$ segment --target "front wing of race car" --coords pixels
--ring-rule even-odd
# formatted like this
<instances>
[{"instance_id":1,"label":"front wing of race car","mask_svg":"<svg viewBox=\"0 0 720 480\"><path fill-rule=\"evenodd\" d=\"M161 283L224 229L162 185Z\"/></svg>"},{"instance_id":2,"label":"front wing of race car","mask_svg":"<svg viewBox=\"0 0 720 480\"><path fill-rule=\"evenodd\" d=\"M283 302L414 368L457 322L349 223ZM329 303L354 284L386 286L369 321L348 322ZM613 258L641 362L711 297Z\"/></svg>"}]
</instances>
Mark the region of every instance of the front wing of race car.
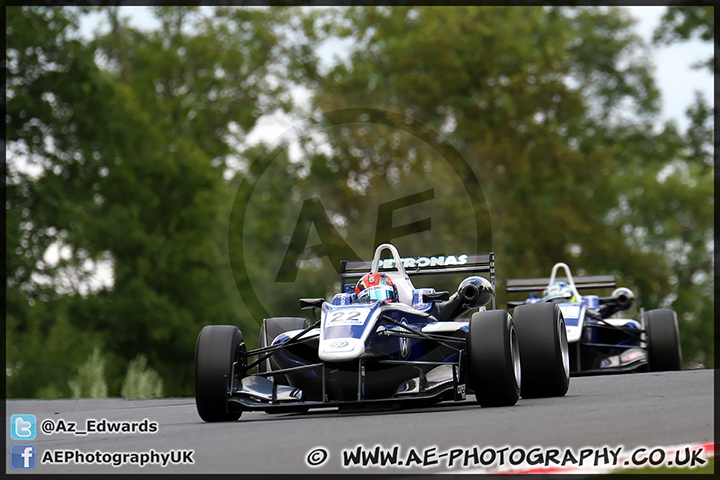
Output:
<instances>
[{"instance_id":1,"label":"front wing of race car","mask_svg":"<svg viewBox=\"0 0 720 480\"><path fill-rule=\"evenodd\" d=\"M445 325L430 323L418 328L404 324L381 326L376 335L423 342L438 342L455 351L454 359L442 361L416 360L396 360L368 357L360 358L353 362L345 362L341 365L316 359L293 367L255 373L245 376L235 373L249 370L263 361L268 356L304 345L314 348L319 338L317 323L302 330L287 332L283 342L249 351L243 358L257 356L255 361L244 364L240 358L233 366L227 401L229 410L249 411L260 410L269 412L302 411L312 408L332 407L369 409L390 407L411 403L431 403L447 400L459 401L466 399L466 366L465 347L468 322L449 322ZM303 375L308 379L305 390L273 381L290 374ZM368 390L378 391L379 384L386 385L385 389L390 394L380 397L368 395Z\"/></svg>"}]
</instances>

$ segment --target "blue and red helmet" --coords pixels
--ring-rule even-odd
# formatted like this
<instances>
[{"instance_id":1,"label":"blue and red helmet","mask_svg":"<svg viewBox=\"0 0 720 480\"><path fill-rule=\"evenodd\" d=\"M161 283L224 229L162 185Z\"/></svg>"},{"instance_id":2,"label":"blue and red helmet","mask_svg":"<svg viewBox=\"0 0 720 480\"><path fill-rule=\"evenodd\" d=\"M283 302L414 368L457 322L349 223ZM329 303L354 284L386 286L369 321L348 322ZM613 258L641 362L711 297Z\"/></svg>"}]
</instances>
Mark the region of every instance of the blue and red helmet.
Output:
<instances>
[{"instance_id":1,"label":"blue and red helmet","mask_svg":"<svg viewBox=\"0 0 720 480\"><path fill-rule=\"evenodd\" d=\"M389 277L382 273L368 273L359 280L355 290L358 297L358 301L363 302L369 302L381 300L386 300L392 302L398 302L398 293L397 288Z\"/></svg>"}]
</instances>

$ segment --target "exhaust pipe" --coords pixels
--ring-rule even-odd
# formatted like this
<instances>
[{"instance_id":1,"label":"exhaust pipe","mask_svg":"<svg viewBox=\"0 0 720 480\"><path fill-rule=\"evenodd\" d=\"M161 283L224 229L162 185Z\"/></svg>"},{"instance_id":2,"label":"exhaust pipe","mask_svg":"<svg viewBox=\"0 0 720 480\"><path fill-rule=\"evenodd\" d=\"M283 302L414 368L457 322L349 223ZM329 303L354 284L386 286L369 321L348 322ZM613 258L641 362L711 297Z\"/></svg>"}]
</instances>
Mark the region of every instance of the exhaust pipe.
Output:
<instances>
[{"instance_id":1,"label":"exhaust pipe","mask_svg":"<svg viewBox=\"0 0 720 480\"><path fill-rule=\"evenodd\" d=\"M629 309L632 305L634 301L634 293L630 289L623 287L614 290L612 295L616 300L616 304L619 310L624 310Z\"/></svg>"},{"instance_id":2,"label":"exhaust pipe","mask_svg":"<svg viewBox=\"0 0 720 480\"><path fill-rule=\"evenodd\" d=\"M436 311L435 315L440 321L453 320L459 316L474 308L478 308L487 304L491 301L495 293L492 285L487 279L477 276L465 278L458 287L458 291L451 296L446 302L440 303L436 303Z\"/></svg>"}]
</instances>

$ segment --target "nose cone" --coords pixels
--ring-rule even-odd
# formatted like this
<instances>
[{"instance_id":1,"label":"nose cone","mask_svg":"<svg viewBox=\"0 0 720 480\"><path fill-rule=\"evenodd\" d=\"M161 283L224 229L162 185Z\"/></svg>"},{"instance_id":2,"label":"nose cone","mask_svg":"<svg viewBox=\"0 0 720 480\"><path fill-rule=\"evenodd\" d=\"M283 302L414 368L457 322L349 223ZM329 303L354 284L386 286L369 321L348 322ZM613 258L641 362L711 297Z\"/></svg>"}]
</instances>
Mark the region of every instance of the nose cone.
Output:
<instances>
[{"instance_id":1,"label":"nose cone","mask_svg":"<svg viewBox=\"0 0 720 480\"><path fill-rule=\"evenodd\" d=\"M331 338L322 341L319 350L319 358L323 361L338 362L356 359L365 352L364 344L360 339L354 338Z\"/></svg>"}]
</instances>

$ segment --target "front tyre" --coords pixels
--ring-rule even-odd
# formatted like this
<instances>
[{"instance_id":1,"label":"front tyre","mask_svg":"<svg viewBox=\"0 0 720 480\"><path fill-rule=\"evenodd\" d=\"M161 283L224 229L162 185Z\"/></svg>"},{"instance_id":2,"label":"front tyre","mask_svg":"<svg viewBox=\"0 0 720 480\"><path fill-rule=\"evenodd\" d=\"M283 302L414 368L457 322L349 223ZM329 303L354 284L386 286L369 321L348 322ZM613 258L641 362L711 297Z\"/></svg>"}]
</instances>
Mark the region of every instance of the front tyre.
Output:
<instances>
[{"instance_id":1,"label":"front tyre","mask_svg":"<svg viewBox=\"0 0 720 480\"><path fill-rule=\"evenodd\" d=\"M505 310L493 310L474 313L471 318L467 338L468 366L469 382L479 404L483 407L511 406L516 404L519 398L521 378L519 346L512 318Z\"/></svg>"},{"instance_id":2,"label":"front tyre","mask_svg":"<svg viewBox=\"0 0 720 480\"><path fill-rule=\"evenodd\" d=\"M520 353L523 381L521 393L522 398L535 398L564 396L569 388L569 349L565 324L559 305L550 303L538 303L517 306L513 312L513 321L515 325L520 343Z\"/></svg>"},{"instance_id":3,"label":"front tyre","mask_svg":"<svg viewBox=\"0 0 720 480\"><path fill-rule=\"evenodd\" d=\"M648 311L645 315L645 325L647 336L647 346L650 371L672 371L681 369L681 348L679 338L679 332L676 312L668 308L658 309Z\"/></svg>"},{"instance_id":4,"label":"front tyre","mask_svg":"<svg viewBox=\"0 0 720 480\"><path fill-rule=\"evenodd\" d=\"M241 411L229 411L229 406L227 400L232 382L233 363L238 362L238 370L245 360L246 349L242 333L236 326L224 325L211 325L203 328L198 336L195 354L195 395L197 411L202 419L207 422L234 421L238 420L241 415ZM236 374L242 373L237 370Z\"/></svg>"}]
</instances>

